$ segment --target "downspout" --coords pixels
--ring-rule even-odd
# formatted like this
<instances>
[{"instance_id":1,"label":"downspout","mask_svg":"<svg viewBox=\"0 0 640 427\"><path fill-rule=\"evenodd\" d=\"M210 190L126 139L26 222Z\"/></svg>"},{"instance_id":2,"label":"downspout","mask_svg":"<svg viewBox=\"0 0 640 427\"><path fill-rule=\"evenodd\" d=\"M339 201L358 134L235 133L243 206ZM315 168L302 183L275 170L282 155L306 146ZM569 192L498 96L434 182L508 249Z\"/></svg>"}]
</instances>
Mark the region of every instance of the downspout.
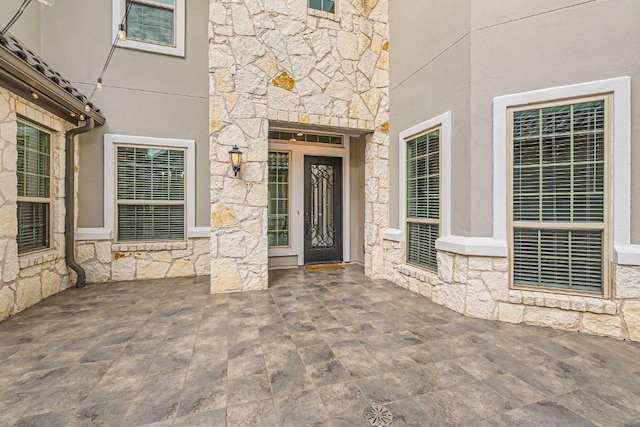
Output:
<instances>
[{"instance_id":1,"label":"downspout","mask_svg":"<svg viewBox=\"0 0 640 427\"><path fill-rule=\"evenodd\" d=\"M83 126L67 131L65 137L66 141L65 148L65 207L66 211L65 218L65 253L66 265L77 273L76 287L83 288L86 283L86 274L84 269L75 261L75 151L74 136L87 132L94 128L94 119L88 118Z\"/></svg>"}]
</instances>

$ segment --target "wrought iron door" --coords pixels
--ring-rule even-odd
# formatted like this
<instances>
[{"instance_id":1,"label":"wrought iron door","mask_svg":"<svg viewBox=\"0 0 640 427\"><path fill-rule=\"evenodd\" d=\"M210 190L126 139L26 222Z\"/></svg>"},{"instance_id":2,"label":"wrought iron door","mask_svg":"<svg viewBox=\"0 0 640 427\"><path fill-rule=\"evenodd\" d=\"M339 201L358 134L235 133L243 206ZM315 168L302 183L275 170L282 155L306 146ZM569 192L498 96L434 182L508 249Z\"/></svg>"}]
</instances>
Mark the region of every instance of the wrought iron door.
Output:
<instances>
[{"instance_id":1,"label":"wrought iron door","mask_svg":"<svg viewBox=\"0 0 640 427\"><path fill-rule=\"evenodd\" d=\"M305 156L305 207L304 211L305 227L305 238L304 249L305 263L342 262L342 243L343 239L342 228L342 158Z\"/></svg>"}]
</instances>

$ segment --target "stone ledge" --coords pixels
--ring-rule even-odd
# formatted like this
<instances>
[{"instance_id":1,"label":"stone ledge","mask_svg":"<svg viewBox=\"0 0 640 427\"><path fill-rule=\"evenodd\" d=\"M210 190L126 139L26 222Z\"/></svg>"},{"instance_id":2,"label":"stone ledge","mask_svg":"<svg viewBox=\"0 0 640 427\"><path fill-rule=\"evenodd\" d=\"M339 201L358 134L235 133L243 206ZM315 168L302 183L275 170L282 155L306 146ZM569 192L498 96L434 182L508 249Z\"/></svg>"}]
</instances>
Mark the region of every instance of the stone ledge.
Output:
<instances>
[{"instance_id":1,"label":"stone ledge","mask_svg":"<svg viewBox=\"0 0 640 427\"><path fill-rule=\"evenodd\" d=\"M509 290L509 303L551 308L558 308L564 310L602 314L616 315L618 310L618 304L614 301L602 298L577 296L578 295L571 295L555 294L531 291Z\"/></svg>"},{"instance_id":2,"label":"stone ledge","mask_svg":"<svg viewBox=\"0 0 640 427\"><path fill-rule=\"evenodd\" d=\"M150 251L182 250L187 249L189 243L185 242L162 242L158 243L143 243L121 244L113 244L111 247L111 252L127 252Z\"/></svg>"},{"instance_id":3,"label":"stone ledge","mask_svg":"<svg viewBox=\"0 0 640 427\"><path fill-rule=\"evenodd\" d=\"M309 8L308 11L308 15L311 16L327 19L338 22L340 21L340 19L337 13L335 13L327 12L311 8Z\"/></svg>"},{"instance_id":4,"label":"stone ledge","mask_svg":"<svg viewBox=\"0 0 640 427\"><path fill-rule=\"evenodd\" d=\"M351 129L371 132L375 131L375 122L371 120L333 117L315 114L310 114L286 111L273 109L269 109L267 113L267 119L271 121L276 121L315 125Z\"/></svg>"},{"instance_id":5,"label":"stone ledge","mask_svg":"<svg viewBox=\"0 0 640 427\"><path fill-rule=\"evenodd\" d=\"M54 250L49 250L41 252L19 256L19 265L20 269L27 268L33 266L42 264L48 262L55 261L61 258L63 258L63 254L61 252Z\"/></svg>"},{"instance_id":6,"label":"stone ledge","mask_svg":"<svg viewBox=\"0 0 640 427\"><path fill-rule=\"evenodd\" d=\"M397 267L397 271L401 274L418 280L427 283L431 283L431 278L437 279L438 277L437 273L419 268L408 264L399 264Z\"/></svg>"}]
</instances>

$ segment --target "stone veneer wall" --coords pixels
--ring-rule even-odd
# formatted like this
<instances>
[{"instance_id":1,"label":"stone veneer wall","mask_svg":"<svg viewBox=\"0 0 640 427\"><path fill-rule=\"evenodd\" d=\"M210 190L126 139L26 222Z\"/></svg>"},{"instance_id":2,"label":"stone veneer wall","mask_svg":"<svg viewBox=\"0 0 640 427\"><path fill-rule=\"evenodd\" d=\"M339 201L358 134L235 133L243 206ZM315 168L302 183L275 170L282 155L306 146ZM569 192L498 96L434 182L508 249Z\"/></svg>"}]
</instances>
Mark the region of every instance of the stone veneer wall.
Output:
<instances>
[{"instance_id":1,"label":"stone veneer wall","mask_svg":"<svg viewBox=\"0 0 640 427\"><path fill-rule=\"evenodd\" d=\"M152 279L208 275L210 270L210 247L208 238L202 239L190 239L184 242L119 244L108 241L76 241L76 261L85 269L88 283L101 283L113 281L129 281L139 279Z\"/></svg>"},{"instance_id":2,"label":"stone veneer wall","mask_svg":"<svg viewBox=\"0 0 640 427\"><path fill-rule=\"evenodd\" d=\"M381 232L388 224L388 198L377 194L388 194L388 0L341 0L336 15L309 9L307 0L210 0L209 51L210 83L210 142L212 214L211 293L263 289L268 286L267 195L268 130L270 122L323 126L369 134L366 139L367 166L366 235L365 263L368 274L381 274L381 269L371 267L382 253L373 247L381 242ZM236 144L244 153L242 169L237 178L231 171L228 152Z\"/></svg>"},{"instance_id":3,"label":"stone veneer wall","mask_svg":"<svg viewBox=\"0 0 640 427\"><path fill-rule=\"evenodd\" d=\"M64 222L65 212L64 199L65 149L65 133L72 125L0 87L0 320L23 310L52 295L67 289L71 284L64 257ZM51 133L51 157L52 177L51 186L53 211L52 224L52 241L50 249L18 256L16 239L17 233L17 174L17 116L25 118L34 123L49 129Z\"/></svg>"},{"instance_id":4,"label":"stone veneer wall","mask_svg":"<svg viewBox=\"0 0 640 427\"><path fill-rule=\"evenodd\" d=\"M385 240L383 247L386 255L385 274L386 278L403 287L409 289L453 310L472 317L579 331L591 334L607 336L640 342L640 266L630 266L614 265L613 284L613 298L609 299L509 289L508 259L503 257L480 257L438 252L438 273L428 271L404 263L405 243Z\"/></svg>"}]
</instances>

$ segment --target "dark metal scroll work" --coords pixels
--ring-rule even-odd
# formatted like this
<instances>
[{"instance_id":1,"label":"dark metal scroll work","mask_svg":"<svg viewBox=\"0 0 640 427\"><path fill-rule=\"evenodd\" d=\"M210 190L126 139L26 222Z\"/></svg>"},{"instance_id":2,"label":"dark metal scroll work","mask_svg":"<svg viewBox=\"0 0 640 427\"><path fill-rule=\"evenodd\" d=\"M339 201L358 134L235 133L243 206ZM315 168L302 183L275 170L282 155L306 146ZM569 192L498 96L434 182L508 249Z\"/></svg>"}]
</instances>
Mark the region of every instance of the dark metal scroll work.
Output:
<instances>
[{"instance_id":1,"label":"dark metal scroll work","mask_svg":"<svg viewBox=\"0 0 640 427\"><path fill-rule=\"evenodd\" d=\"M311 247L315 249L318 248L329 249L335 247L334 206L335 176L335 171L333 165L319 164L311 164L311 169L310 173L311 181L311 216L310 220L311 242Z\"/></svg>"}]
</instances>

